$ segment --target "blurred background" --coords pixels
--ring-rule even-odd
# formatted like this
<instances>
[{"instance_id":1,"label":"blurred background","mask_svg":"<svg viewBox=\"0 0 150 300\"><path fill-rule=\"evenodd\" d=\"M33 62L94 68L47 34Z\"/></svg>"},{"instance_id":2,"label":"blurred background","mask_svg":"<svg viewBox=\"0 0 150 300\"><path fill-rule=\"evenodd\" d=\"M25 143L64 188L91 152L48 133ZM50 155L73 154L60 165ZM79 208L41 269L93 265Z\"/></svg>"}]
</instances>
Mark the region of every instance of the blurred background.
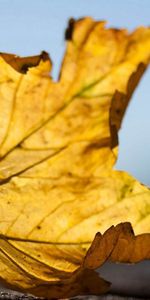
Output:
<instances>
[{"instance_id":1,"label":"blurred background","mask_svg":"<svg viewBox=\"0 0 150 300\"><path fill-rule=\"evenodd\" d=\"M63 55L65 47L64 38L64 31L67 25L69 17L79 18L85 16L90 16L98 20L107 20L109 27L113 27L128 28L130 32L136 27L142 25L148 26L150 21L150 0L126 0L124 1L116 0L42 0L0 0L0 51L17 54L23 56L39 54L43 50L48 51L53 62L53 76L55 80L57 79L60 65ZM116 168L126 170L145 184L150 185L150 161L149 157L150 149L150 69L144 76L140 85L135 92L123 122L122 128L119 135L120 143L119 157Z\"/></svg>"}]
</instances>

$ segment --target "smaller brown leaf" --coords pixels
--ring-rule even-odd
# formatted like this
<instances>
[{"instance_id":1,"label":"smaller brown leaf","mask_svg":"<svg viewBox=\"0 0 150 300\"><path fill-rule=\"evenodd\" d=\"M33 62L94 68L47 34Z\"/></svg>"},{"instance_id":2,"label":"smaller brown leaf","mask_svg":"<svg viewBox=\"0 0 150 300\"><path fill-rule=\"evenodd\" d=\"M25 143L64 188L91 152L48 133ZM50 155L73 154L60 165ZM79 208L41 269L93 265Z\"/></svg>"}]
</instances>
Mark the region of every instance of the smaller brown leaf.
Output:
<instances>
[{"instance_id":1,"label":"smaller brown leaf","mask_svg":"<svg viewBox=\"0 0 150 300\"><path fill-rule=\"evenodd\" d=\"M5 281L5 277L12 276L12 272L15 279L13 283L14 288L19 290L22 288L22 284L24 281L24 290L35 295L48 298L47 299L72 297L78 295L94 294L96 295L104 293L108 291L111 284L99 276L94 269L101 267L106 261L125 262L134 263L146 259L150 259L150 234L144 234L135 236L131 224L127 222L118 224L116 227L112 226L102 235L98 232L84 258L80 257L76 265L76 269L72 271L68 264L68 270L64 271L59 270L55 267L51 267L44 263L44 261L28 254L28 244L32 243L33 247L36 246L36 242L32 241L27 241L19 239L14 239L4 236L0 236L1 258L1 268L3 268L3 280ZM45 255L51 260L51 255L56 255L57 248L61 247L65 250L66 245L54 243L49 254L46 249ZM26 248L21 247L21 244L26 244ZM70 257L70 263L75 261ZM4 265L8 266L4 270ZM44 250L42 246L42 254Z\"/></svg>"},{"instance_id":2,"label":"smaller brown leaf","mask_svg":"<svg viewBox=\"0 0 150 300\"><path fill-rule=\"evenodd\" d=\"M84 262L84 268L97 268L103 264L108 259L115 262L134 263L146 259L150 259L150 234L142 234L135 237L131 224L128 222L124 223L119 223L116 227L112 226L102 235L99 233L97 233L93 242L86 255Z\"/></svg>"}]
</instances>

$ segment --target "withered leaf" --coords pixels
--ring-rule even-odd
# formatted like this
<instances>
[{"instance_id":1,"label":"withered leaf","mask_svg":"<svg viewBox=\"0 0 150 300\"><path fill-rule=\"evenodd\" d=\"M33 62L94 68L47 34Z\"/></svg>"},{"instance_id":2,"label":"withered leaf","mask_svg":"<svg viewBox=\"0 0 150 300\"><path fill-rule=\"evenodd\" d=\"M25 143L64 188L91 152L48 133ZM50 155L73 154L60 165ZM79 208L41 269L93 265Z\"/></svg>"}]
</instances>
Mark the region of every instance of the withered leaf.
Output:
<instances>
[{"instance_id":1,"label":"withered leaf","mask_svg":"<svg viewBox=\"0 0 150 300\"><path fill-rule=\"evenodd\" d=\"M3 281L16 289L27 291L39 296L50 298L63 298L83 294L98 294L106 292L111 284L98 276L95 270L108 260L133 263L145 259L150 259L150 190L126 173L112 169L117 158L118 144L118 133L124 113L134 90L149 62L150 54L150 29L142 27L130 34L126 30L106 29L103 22L97 22L88 17L77 21L70 21L71 27L67 32L67 45L58 82L54 82L50 76L51 62L48 56L44 51L40 56L22 58L9 54L0 54L0 166L0 250L0 275Z\"/></svg>"}]
</instances>

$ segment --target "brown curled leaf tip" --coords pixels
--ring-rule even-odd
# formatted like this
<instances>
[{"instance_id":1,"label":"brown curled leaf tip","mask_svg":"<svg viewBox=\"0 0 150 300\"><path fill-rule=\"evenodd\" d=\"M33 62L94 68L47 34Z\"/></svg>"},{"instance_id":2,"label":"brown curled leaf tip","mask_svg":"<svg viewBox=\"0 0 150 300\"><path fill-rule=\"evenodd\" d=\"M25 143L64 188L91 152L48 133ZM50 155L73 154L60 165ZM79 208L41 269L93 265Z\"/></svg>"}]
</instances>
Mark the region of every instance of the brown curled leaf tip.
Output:
<instances>
[{"instance_id":1,"label":"brown curled leaf tip","mask_svg":"<svg viewBox=\"0 0 150 300\"><path fill-rule=\"evenodd\" d=\"M127 87L127 93L125 94L118 91L116 91L112 99L112 101L110 109L110 120L109 118L110 124L110 128L112 136L111 142L112 141L111 147L112 149L118 145L118 134L117 134L121 126L122 121L130 100L135 89L139 82L147 67L145 64L141 63L140 63L137 68L137 69L132 75L129 80Z\"/></svg>"},{"instance_id":2,"label":"brown curled leaf tip","mask_svg":"<svg viewBox=\"0 0 150 300\"><path fill-rule=\"evenodd\" d=\"M118 155L118 132L121 126L123 117L131 97L149 62L150 48L150 28L140 27L132 33L122 30L106 29L104 22L97 22L89 17L77 21L71 20L66 35L67 40L66 49L60 72L61 76L57 82L53 81L50 74L52 64L47 53L43 51L41 55L30 57L21 58L15 55L2 53L0 59L0 206L0 279L13 289L31 293L47 299L61 299L81 295L100 294L108 291L111 284L99 276L95 270L108 261L131 263L135 263L145 259L150 259L150 190L126 172L114 170L114 166Z\"/></svg>"},{"instance_id":3,"label":"brown curled leaf tip","mask_svg":"<svg viewBox=\"0 0 150 300\"><path fill-rule=\"evenodd\" d=\"M17 71L23 74L27 74L25 73L29 70L27 69L38 66L41 60L45 61L50 60L49 56L47 52L43 51L40 55L27 57L20 57L12 54L0 53L0 57L1 57L12 67Z\"/></svg>"},{"instance_id":4,"label":"brown curled leaf tip","mask_svg":"<svg viewBox=\"0 0 150 300\"><path fill-rule=\"evenodd\" d=\"M71 40L72 38L72 36L74 29L75 20L72 18L70 18L68 24L68 26L65 32L65 40Z\"/></svg>"}]
</instances>

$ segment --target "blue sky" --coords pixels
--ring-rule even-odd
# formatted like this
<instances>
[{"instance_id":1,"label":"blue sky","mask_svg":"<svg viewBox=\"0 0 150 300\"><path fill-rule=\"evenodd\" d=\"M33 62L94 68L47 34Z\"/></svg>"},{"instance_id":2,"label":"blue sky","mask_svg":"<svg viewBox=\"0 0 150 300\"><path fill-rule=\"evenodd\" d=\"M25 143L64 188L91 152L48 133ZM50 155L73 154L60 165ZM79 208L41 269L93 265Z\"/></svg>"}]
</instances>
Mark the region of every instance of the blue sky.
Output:
<instances>
[{"instance_id":1,"label":"blue sky","mask_svg":"<svg viewBox=\"0 0 150 300\"><path fill-rule=\"evenodd\" d=\"M108 21L108 26L129 28L127 29L132 30L137 26L143 25L147 26L150 25L150 0L127 0L123 1L119 0L0 0L0 51L5 52L14 53L20 55L33 55L38 54L43 50L49 52L53 62L53 75L56 79L64 49L64 32L68 19L71 17L77 18L89 15L96 19ZM134 94L134 96L124 119L123 125L119 135L120 139L120 146L119 157L117 165L118 169L126 170L146 184L150 185L150 157L149 159L150 148L150 69L145 75L140 85Z\"/></svg>"}]
</instances>

